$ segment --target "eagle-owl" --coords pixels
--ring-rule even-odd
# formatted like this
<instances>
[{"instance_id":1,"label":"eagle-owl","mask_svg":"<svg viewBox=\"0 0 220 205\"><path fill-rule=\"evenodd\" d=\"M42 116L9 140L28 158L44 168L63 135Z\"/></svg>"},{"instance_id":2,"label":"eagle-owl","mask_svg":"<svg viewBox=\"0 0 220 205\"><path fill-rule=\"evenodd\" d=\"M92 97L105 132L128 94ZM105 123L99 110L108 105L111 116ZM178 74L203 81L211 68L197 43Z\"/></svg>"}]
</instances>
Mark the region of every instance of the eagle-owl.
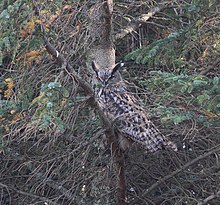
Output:
<instances>
[{"instance_id":1,"label":"eagle-owl","mask_svg":"<svg viewBox=\"0 0 220 205\"><path fill-rule=\"evenodd\" d=\"M122 150L126 150L133 142L140 144L145 148L147 152L154 152L165 147L169 147L176 151L177 149L176 145L165 137L155 126L152 122L148 119L143 107L138 102L135 98L128 93L126 87L123 82L117 70L124 64L120 63L116 64L113 68L105 68L103 69L99 68L95 62L92 62L92 67L95 72L96 76L96 83L94 84L94 88L97 101L100 107L104 112L117 126L118 134L119 138L120 146Z\"/></svg>"}]
</instances>

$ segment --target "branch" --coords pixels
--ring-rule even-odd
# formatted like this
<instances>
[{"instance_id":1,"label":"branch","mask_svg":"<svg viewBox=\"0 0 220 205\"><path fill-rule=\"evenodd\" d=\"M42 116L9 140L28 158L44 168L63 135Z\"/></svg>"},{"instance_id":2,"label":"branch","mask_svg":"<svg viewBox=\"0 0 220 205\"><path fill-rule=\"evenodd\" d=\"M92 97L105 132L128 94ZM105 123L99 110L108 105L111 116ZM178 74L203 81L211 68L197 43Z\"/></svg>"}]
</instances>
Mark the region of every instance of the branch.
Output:
<instances>
[{"instance_id":1,"label":"branch","mask_svg":"<svg viewBox=\"0 0 220 205\"><path fill-rule=\"evenodd\" d=\"M45 182L48 186L61 193L69 200L71 201L74 197L69 191L69 190L64 187L58 183L51 179L47 179ZM44 173L38 171L37 173L36 170L37 168L35 166L28 162L26 165L27 169L33 173L34 173L34 177L35 177L37 181L44 181ZM13 150L11 150L10 153L13 158L17 161L21 161L25 160L25 157L21 156L20 153L16 152ZM0 183L0 186L7 188L7 185L5 185ZM16 189L15 191L16 191L22 194L22 191ZM25 195L29 194L30 196L30 193L26 193ZM36 195L33 197L36 198L37 198ZM12 189L14 190L13 187ZM15 156L17 157L14 157Z\"/></svg>"},{"instance_id":2,"label":"branch","mask_svg":"<svg viewBox=\"0 0 220 205\"><path fill-rule=\"evenodd\" d=\"M164 177L155 183L146 190L142 195L143 196L145 196L150 193L150 192L169 179L173 177L177 174L184 170L190 166L203 159L211 155L216 152L220 151L220 146L217 146L217 147L206 153L202 155L201 155L198 157L187 163L180 168L168 175Z\"/></svg>"},{"instance_id":3,"label":"branch","mask_svg":"<svg viewBox=\"0 0 220 205\"><path fill-rule=\"evenodd\" d=\"M40 196L30 193L19 190L13 187L10 187L4 184L0 183L0 186L4 188L6 188L10 190L12 190L18 193L19 194L20 194L31 197L37 199L38 199L46 203L53 205L60 205L60 203L56 203L49 199L45 197Z\"/></svg>"},{"instance_id":4,"label":"branch","mask_svg":"<svg viewBox=\"0 0 220 205\"><path fill-rule=\"evenodd\" d=\"M59 53L52 44L51 44L46 36L45 30L43 24L40 25L40 30L42 33L45 44L46 49L48 53L52 55L58 62L61 66L73 80L75 80L84 91L87 95L91 96L90 99L90 106L95 107L103 123L103 127L105 131L106 136L108 136L108 140L110 145L112 149L112 153L116 161L117 176L118 188L117 197L118 205L125 205L126 187L125 176L124 169L125 171L124 161L124 157L123 152L119 149L118 145L118 141L117 137L116 130L112 125L111 121L109 120L105 114L98 105L95 99L94 92L91 85L90 85L77 75L73 68L67 61L64 57L64 56ZM106 18L106 32L110 32L110 33L106 33L106 36L111 35L111 26L112 17L111 13L113 8L112 5L113 4L112 0L108 0L104 5L104 9L106 13L107 17ZM39 17L39 8L36 2L33 0L33 2L35 6L36 12ZM111 43L110 46L112 46Z\"/></svg>"},{"instance_id":5,"label":"branch","mask_svg":"<svg viewBox=\"0 0 220 205\"><path fill-rule=\"evenodd\" d=\"M207 66L207 69L201 71L199 74L204 75L208 74L211 70L215 70L214 69L219 67L220 65L220 63L219 58L218 60L212 63L211 65Z\"/></svg>"},{"instance_id":6,"label":"branch","mask_svg":"<svg viewBox=\"0 0 220 205\"><path fill-rule=\"evenodd\" d=\"M93 98L94 101L94 92L90 84L89 84L77 75L73 68L67 61L64 57L65 56L61 55L49 41L45 35L42 37L44 38L45 46L49 54L51 54L58 62L71 78L78 83L80 87L84 90L85 93Z\"/></svg>"},{"instance_id":7,"label":"branch","mask_svg":"<svg viewBox=\"0 0 220 205\"><path fill-rule=\"evenodd\" d=\"M107 131L109 133L112 135L114 135L114 127L113 129L112 124L110 121L103 112L98 105L95 99L94 92L91 85L89 84L77 75L73 68L67 61L62 54L59 53L52 44L51 44L46 36L45 30L43 24L40 25L40 30L42 33L45 45L45 47L48 53L52 55L71 78L79 84L79 85L84 91L86 95L90 96L90 106L94 107L97 109L100 116L103 122L104 126L103 126ZM39 15L39 8L37 3L33 0L33 1L35 8L37 14Z\"/></svg>"},{"instance_id":8,"label":"branch","mask_svg":"<svg viewBox=\"0 0 220 205\"><path fill-rule=\"evenodd\" d=\"M157 13L161 11L162 9L162 7L155 7L151 9L147 14L143 14L139 17L135 18L130 24L130 25L118 32L115 36L115 40L118 40L123 38L127 35L133 32L139 28L143 23L145 23L153 16Z\"/></svg>"},{"instance_id":9,"label":"branch","mask_svg":"<svg viewBox=\"0 0 220 205\"><path fill-rule=\"evenodd\" d=\"M127 203L125 201L126 197L126 185L125 168L125 164L124 155L122 151L123 150L118 149L118 147L117 146L118 151L116 157L117 162L118 182L118 191L117 193L118 197L117 195L118 201L118 205L123 205Z\"/></svg>"},{"instance_id":10,"label":"branch","mask_svg":"<svg viewBox=\"0 0 220 205\"><path fill-rule=\"evenodd\" d=\"M67 73L74 79L85 92L86 94L91 96L94 97L94 93L93 90L89 84L77 75L73 68L67 61L64 57L65 56L61 55L49 41L46 34L45 29L43 24L41 23L39 27L40 30L42 34L47 52L53 56ZM35 8L35 12L37 16L41 19L40 14L40 10L38 4L34 1L36 0L32 0Z\"/></svg>"},{"instance_id":11,"label":"branch","mask_svg":"<svg viewBox=\"0 0 220 205\"><path fill-rule=\"evenodd\" d=\"M205 205L210 201L213 199L218 198L220 198L220 191L219 191L215 194L213 194L204 199L203 201L198 203L197 205Z\"/></svg>"}]
</instances>

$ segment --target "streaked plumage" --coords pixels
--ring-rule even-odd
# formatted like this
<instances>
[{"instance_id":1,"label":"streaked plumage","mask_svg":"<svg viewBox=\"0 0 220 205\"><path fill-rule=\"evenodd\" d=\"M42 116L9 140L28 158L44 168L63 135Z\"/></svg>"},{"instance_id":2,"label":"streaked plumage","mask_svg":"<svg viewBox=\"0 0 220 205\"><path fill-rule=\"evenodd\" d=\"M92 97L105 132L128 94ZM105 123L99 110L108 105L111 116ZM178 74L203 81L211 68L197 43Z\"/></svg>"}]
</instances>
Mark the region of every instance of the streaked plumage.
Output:
<instances>
[{"instance_id":1,"label":"streaked plumage","mask_svg":"<svg viewBox=\"0 0 220 205\"><path fill-rule=\"evenodd\" d=\"M143 108L137 101L133 96L129 95L122 81L115 79L117 72L118 68L121 67L121 64L117 64L114 68L110 69L98 69L96 64L93 62L92 66L94 71L96 72L97 83L95 85L95 92L97 99L98 104L106 114L118 127L121 147L124 150L128 148L133 141L137 143L142 145L148 152L154 152L165 147L170 147L175 150L177 150L176 145L165 137L147 117L145 112Z\"/></svg>"}]
</instances>

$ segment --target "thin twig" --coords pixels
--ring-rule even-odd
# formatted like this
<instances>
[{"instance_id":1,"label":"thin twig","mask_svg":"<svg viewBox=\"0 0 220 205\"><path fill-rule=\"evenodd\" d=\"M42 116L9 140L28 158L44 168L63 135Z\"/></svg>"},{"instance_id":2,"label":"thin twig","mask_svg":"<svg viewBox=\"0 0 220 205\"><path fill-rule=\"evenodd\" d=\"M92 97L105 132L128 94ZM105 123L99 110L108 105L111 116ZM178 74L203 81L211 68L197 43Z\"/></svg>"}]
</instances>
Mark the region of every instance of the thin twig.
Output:
<instances>
[{"instance_id":1,"label":"thin twig","mask_svg":"<svg viewBox=\"0 0 220 205\"><path fill-rule=\"evenodd\" d=\"M49 41L46 35L45 29L43 24L41 23L39 28L43 36L44 41L47 52L53 56L58 62L65 71L74 79L85 92L88 95L93 96L94 94L92 87L88 83L78 76L74 69L67 61L61 53L57 50L55 48ZM38 15L40 14L40 10L38 4L33 0L33 3L35 7L36 13ZM41 20L40 16L39 17Z\"/></svg>"},{"instance_id":2,"label":"thin twig","mask_svg":"<svg viewBox=\"0 0 220 205\"><path fill-rule=\"evenodd\" d=\"M216 198L220 198L220 191L219 191L215 194L213 194L204 199L203 201L198 203L197 205L204 205L208 203L210 201Z\"/></svg>"},{"instance_id":3,"label":"thin twig","mask_svg":"<svg viewBox=\"0 0 220 205\"><path fill-rule=\"evenodd\" d=\"M122 152L119 148L118 146L116 132L115 133L115 128L113 127L111 122L101 109L96 102L94 95L94 92L91 85L90 85L77 75L73 68L67 61L64 57L64 56L59 53L52 44L51 44L46 36L45 30L43 24L41 24L40 29L42 33L45 44L46 49L48 52L50 54L56 59L61 66L72 79L75 80L84 91L87 95L91 96L90 101L90 106L95 107L98 112L98 113L102 120L103 124L103 128L105 129L105 133L109 140L109 143L112 147L112 152L117 164L117 168L118 184L118 192L117 197L118 205L123 205L125 204L125 200L126 190L124 161L124 156ZM106 30L106 32L111 32L107 35L111 35L112 12L112 6L113 2L109 0L103 5L105 11L107 15L105 24ZM33 0L35 6L36 12L39 16L39 8L36 2ZM109 42L111 47L112 46L111 42Z\"/></svg>"},{"instance_id":4,"label":"thin twig","mask_svg":"<svg viewBox=\"0 0 220 205\"><path fill-rule=\"evenodd\" d=\"M202 155L201 155L198 157L187 163L180 168L168 175L167 175L155 183L146 190L142 195L142 196L146 196L148 194L153 190L163 183L169 179L173 177L177 174L184 170L190 166L203 159L215 153L216 152L220 151L220 146L217 146L217 147L206 153Z\"/></svg>"},{"instance_id":5,"label":"thin twig","mask_svg":"<svg viewBox=\"0 0 220 205\"><path fill-rule=\"evenodd\" d=\"M18 193L19 194L31 197L37 199L42 200L40 201L46 202L52 205L60 205L60 203L57 203L56 201L56 203L49 199L45 197L40 196L30 193L22 191L13 187L10 187L2 183L0 183L0 186L4 188L6 188L10 190L12 190Z\"/></svg>"}]
</instances>

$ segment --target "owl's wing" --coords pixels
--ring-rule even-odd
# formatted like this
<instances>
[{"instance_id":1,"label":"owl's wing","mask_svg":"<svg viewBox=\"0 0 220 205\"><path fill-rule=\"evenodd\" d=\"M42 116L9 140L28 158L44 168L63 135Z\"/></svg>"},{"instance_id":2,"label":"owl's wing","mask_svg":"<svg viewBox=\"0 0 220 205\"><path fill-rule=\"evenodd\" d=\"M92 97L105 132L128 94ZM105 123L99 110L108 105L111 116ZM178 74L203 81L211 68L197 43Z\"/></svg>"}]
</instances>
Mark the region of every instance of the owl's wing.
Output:
<instances>
[{"instance_id":1,"label":"owl's wing","mask_svg":"<svg viewBox=\"0 0 220 205\"><path fill-rule=\"evenodd\" d=\"M120 130L121 134L125 137L131 139L135 142L142 145L148 152L154 152L161 149L166 148L171 148L175 151L177 151L177 149L176 145L161 133L156 127L153 123L144 116L138 118L138 114L134 114L134 116L128 118L126 117L119 119L121 125ZM144 118L145 120L142 119Z\"/></svg>"}]
</instances>

